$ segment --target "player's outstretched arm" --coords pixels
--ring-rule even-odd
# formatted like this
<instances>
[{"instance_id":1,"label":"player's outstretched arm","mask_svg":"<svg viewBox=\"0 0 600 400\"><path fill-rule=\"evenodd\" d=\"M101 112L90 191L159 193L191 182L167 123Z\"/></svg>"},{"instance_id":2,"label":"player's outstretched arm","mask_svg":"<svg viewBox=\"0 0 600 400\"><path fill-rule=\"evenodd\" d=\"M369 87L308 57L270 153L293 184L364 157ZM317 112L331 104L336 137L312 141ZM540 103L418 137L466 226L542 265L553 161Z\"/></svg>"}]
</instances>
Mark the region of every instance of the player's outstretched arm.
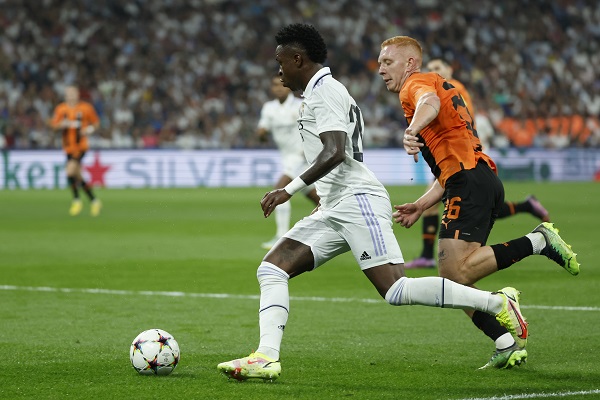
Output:
<instances>
[{"instance_id":1,"label":"player's outstretched arm","mask_svg":"<svg viewBox=\"0 0 600 400\"><path fill-rule=\"evenodd\" d=\"M401 205L395 205L393 206L396 211L392 215L395 222L406 228L409 228L416 223L422 214L423 210L419 209L415 203L406 203Z\"/></svg>"},{"instance_id":2,"label":"player's outstretched arm","mask_svg":"<svg viewBox=\"0 0 600 400\"><path fill-rule=\"evenodd\" d=\"M433 92L425 92L418 100L416 106L414 115L405 133L403 140L403 144L405 149L409 155L413 155L414 161L418 163L418 153L423 144L419 142L417 136L421 130L437 117L440 107L440 98Z\"/></svg>"},{"instance_id":3,"label":"player's outstretched arm","mask_svg":"<svg viewBox=\"0 0 600 400\"><path fill-rule=\"evenodd\" d=\"M418 154L421 150L420 148L425 145L421 142L420 143L417 136L418 132L414 132L409 126L405 131L403 138L403 145L405 150L408 155L412 155L415 162L418 162Z\"/></svg>"},{"instance_id":4,"label":"player's outstretched arm","mask_svg":"<svg viewBox=\"0 0 600 400\"><path fill-rule=\"evenodd\" d=\"M409 228L419 219L423 212L440 201L443 195L444 190L436 179L433 184L427 192L416 201L413 203L408 203L400 205L394 205L395 212L392 214L394 221L404 227Z\"/></svg>"}]
</instances>

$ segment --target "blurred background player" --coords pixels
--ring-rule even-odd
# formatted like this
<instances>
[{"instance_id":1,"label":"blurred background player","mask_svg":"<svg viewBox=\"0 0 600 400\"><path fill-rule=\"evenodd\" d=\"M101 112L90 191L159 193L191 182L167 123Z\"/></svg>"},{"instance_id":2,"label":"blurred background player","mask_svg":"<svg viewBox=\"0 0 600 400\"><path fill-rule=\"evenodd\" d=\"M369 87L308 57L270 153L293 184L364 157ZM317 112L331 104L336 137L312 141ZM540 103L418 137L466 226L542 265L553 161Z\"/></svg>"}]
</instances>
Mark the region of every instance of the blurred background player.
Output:
<instances>
[{"instance_id":1,"label":"blurred background player","mask_svg":"<svg viewBox=\"0 0 600 400\"><path fill-rule=\"evenodd\" d=\"M262 108L257 133L262 140L266 140L266 135L270 132L280 153L283 173L275 185L275 189L283 188L309 167L302 149L302 142L298 127L299 110L302 100L293 95L290 89L284 87L279 77L273 77L271 84L271 92L275 98L265 103ZM263 248L268 250L290 229L291 211L291 202L286 202L275 208L276 234L272 239L261 244ZM313 184L305 189L303 193L318 206L319 199Z\"/></svg>"},{"instance_id":2,"label":"blurred background player","mask_svg":"<svg viewBox=\"0 0 600 400\"><path fill-rule=\"evenodd\" d=\"M422 250L420 256L413 260L406 263L404 267L408 269L429 268L434 268L436 264L434 253L434 249L440 222L439 211L439 205L437 204L424 211L422 218ZM527 212L538 218L545 223L550 221L548 212L536 198L535 196L531 195L521 202L515 202L505 201L497 218L499 219L508 217L518 213ZM460 94L472 115L475 116L475 109L470 95L463 84L459 81L453 78L453 68L448 62L439 58L428 61L427 69L432 72L436 72L454 86ZM488 144L493 132L485 129L480 132L479 126L476 120L477 131L484 150L490 147ZM426 192L430 189L433 184L433 182L427 187Z\"/></svg>"},{"instance_id":3,"label":"blurred background player","mask_svg":"<svg viewBox=\"0 0 600 400\"><path fill-rule=\"evenodd\" d=\"M95 132L99 126L99 117L91 104L80 100L80 93L77 87L71 85L65 87L64 101L55 107L51 123L53 131L62 133L62 145L67 157L66 166L66 172L68 184L72 191L73 199L69 212L72 217L78 215L82 209L82 204L79 194L79 188L83 189L91 203L91 216L98 216L102 206L100 200L95 197L91 187L84 180L81 174L81 161L89 147L87 137Z\"/></svg>"}]
</instances>

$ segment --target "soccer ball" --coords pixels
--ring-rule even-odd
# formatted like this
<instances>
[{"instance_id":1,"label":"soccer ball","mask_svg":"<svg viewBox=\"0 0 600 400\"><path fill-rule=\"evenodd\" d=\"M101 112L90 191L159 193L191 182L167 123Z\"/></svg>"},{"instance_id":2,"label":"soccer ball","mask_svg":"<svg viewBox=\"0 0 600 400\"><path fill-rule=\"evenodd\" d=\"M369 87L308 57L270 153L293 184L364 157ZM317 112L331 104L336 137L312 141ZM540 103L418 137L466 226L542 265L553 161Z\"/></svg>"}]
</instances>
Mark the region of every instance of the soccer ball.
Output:
<instances>
[{"instance_id":1,"label":"soccer ball","mask_svg":"<svg viewBox=\"0 0 600 400\"><path fill-rule=\"evenodd\" d=\"M179 345L172 335L165 331L160 329L150 329L139 334L133 341L130 347L130 358L133 368L139 373L143 375L160 375L162 376L170 374L178 364L180 357Z\"/></svg>"}]
</instances>

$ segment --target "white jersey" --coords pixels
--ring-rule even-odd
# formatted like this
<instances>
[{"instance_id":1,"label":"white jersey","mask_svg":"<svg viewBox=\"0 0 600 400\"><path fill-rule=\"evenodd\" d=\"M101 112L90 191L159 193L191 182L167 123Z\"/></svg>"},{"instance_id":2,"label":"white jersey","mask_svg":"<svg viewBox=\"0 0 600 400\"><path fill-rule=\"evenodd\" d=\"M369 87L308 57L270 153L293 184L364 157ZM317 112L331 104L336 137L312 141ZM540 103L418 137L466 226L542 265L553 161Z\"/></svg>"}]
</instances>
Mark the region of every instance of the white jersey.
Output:
<instances>
[{"instance_id":1,"label":"white jersey","mask_svg":"<svg viewBox=\"0 0 600 400\"><path fill-rule=\"evenodd\" d=\"M494 136L494 129L489 117L485 114L479 112L475 114L474 120L476 128L480 142L481 142L483 151L486 153L491 146L491 141Z\"/></svg>"},{"instance_id":2,"label":"white jersey","mask_svg":"<svg viewBox=\"0 0 600 400\"><path fill-rule=\"evenodd\" d=\"M285 101L281 103L276 99L266 102L262 108L258 124L258 128L265 129L271 133L276 145L281 153L282 157L302 155L302 143L297 127L297 120L299 113L299 108L303 101L290 93Z\"/></svg>"},{"instance_id":3,"label":"white jersey","mask_svg":"<svg viewBox=\"0 0 600 400\"><path fill-rule=\"evenodd\" d=\"M364 128L364 122L359 108L343 84L333 78L328 67L324 67L311 78L304 92L298 123L303 142L304 153L308 162L312 164L318 155L323 149L323 145L320 139L320 134L329 131L342 131L347 133L347 137L345 150L346 160L314 184L320 197L320 208L325 209L331 208L344 198L356 194L370 194L390 198L384 187L362 161L363 155L363 145L362 140Z\"/></svg>"}]
</instances>

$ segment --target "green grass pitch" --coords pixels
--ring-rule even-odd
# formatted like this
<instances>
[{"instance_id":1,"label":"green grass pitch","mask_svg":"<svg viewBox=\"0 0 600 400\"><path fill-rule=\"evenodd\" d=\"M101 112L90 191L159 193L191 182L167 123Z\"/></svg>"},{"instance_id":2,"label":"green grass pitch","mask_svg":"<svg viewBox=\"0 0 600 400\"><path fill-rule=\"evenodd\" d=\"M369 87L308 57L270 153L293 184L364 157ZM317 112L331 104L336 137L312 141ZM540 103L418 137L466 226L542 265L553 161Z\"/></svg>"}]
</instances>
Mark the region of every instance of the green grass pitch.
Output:
<instances>
[{"instance_id":1,"label":"green grass pitch","mask_svg":"<svg viewBox=\"0 0 600 400\"><path fill-rule=\"evenodd\" d=\"M545 204L562 235L578 253L582 273L575 278L544 257L531 257L480 282L479 287L491 291L510 285L522 290L523 310L530 323L529 360L525 366L509 370L478 370L490 357L494 346L460 311L420 307L393 307L381 300L347 253L315 271L290 281L291 311L282 348L282 376L276 383L227 381L216 369L219 362L247 355L258 345L256 268L264 254L259 244L274 234L274 221L262 217L259 202L267 188L124 190L97 190L105 205L101 217L90 218L88 202L80 217L68 217L69 191L0 191L0 399L8 399L300 399L497 399L556 397L572 399L600 397L600 369L598 361L600 322L600 248L598 240L600 184L594 183L506 183L507 200L520 200L533 192ZM168 377L139 376L130 365L128 352L131 341L140 331L156 327L169 331L178 340L182 353L180 366ZM497 243L527 234L539 223L534 217L524 214L496 222L489 244ZM395 226L406 260L415 257L420 248L420 224L408 230ZM414 199L422 193L423 186L389 187L395 205ZM310 212L311 204L299 195L292 200L295 220ZM408 271L409 276L431 275L437 271Z\"/></svg>"}]
</instances>

